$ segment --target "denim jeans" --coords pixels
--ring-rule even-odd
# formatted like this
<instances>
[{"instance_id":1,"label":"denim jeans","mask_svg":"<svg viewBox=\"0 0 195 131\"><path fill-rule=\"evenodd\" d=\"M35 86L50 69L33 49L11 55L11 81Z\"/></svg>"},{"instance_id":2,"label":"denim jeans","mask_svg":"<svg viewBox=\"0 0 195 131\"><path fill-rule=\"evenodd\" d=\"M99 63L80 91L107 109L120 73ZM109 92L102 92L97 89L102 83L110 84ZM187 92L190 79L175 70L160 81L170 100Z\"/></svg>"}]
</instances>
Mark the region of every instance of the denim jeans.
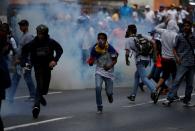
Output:
<instances>
[{"instance_id":1,"label":"denim jeans","mask_svg":"<svg viewBox=\"0 0 195 131\"><path fill-rule=\"evenodd\" d=\"M185 93L185 101L189 102L191 100L191 96L193 89L193 82L195 71L195 66L191 66L187 67L185 66L179 65L177 70L176 77L174 81L171 89L169 93L168 94L168 98L169 100L173 99L174 95L176 94L181 82L182 82L182 77L183 79L185 75L186 84Z\"/></svg>"},{"instance_id":2,"label":"denim jeans","mask_svg":"<svg viewBox=\"0 0 195 131\"><path fill-rule=\"evenodd\" d=\"M145 86L146 85L148 87L151 92L155 92L156 83L152 80L148 79L147 74L146 68L149 63L150 62L146 60L142 60L138 62L137 61L136 66L137 70L136 70L134 78L135 79L134 84L133 91L131 95L132 95L136 96L138 88L140 77L141 79Z\"/></svg>"},{"instance_id":3,"label":"denim jeans","mask_svg":"<svg viewBox=\"0 0 195 131\"><path fill-rule=\"evenodd\" d=\"M21 75L23 75L25 81L28 87L29 93L30 93L30 97L33 97L34 99L35 95L35 86L33 82L31 74L31 70L25 70L23 74L22 71L22 69L20 65L17 65L14 73L12 77L12 82L11 87L7 89L6 94L7 94L6 97L8 98L5 98L11 102L13 102L16 91L21 78Z\"/></svg>"},{"instance_id":4,"label":"denim jeans","mask_svg":"<svg viewBox=\"0 0 195 131\"><path fill-rule=\"evenodd\" d=\"M113 80L109 78L104 77L98 74L96 74L95 77L96 91L96 101L97 107L98 109L102 109L103 108L102 103L102 95L101 95L103 80L105 83L105 89L106 93L108 96L113 95Z\"/></svg>"}]
</instances>

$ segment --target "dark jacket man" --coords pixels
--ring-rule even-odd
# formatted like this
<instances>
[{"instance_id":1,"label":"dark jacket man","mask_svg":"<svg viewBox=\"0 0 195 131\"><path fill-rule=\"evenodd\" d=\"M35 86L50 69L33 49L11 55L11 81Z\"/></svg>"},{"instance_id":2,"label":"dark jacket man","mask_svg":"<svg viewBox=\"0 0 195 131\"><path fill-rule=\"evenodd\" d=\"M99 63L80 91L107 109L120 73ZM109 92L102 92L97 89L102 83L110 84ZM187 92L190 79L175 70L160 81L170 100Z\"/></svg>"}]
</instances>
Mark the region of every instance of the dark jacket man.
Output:
<instances>
[{"instance_id":1,"label":"dark jacket man","mask_svg":"<svg viewBox=\"0 0 195 131\"><path fill-rule=\"evenodd\" d=\"M34 107L32 111L34 119L35 118L37 118L39 114L40 110L40 104L42 104L44 106L46 106L46 101L43 96L44 95L45 95L48 93L49 85L51 77L51 71L53 68L53 67L57 65L57 63L63 52L63 50L59 43L49 37L48 33L49 31L48 27L44 25L40 25L36 28L37 32L37 36L28 44L23 47L22 52L23 66L28 65L29 65L29 63L34 66L36 82L37 82L37 87L35 99ZM28 57L30 56L30 61L28 61ZM54 53L55 51L55 55L54 57Z\"/></svg>"}]
</instances>

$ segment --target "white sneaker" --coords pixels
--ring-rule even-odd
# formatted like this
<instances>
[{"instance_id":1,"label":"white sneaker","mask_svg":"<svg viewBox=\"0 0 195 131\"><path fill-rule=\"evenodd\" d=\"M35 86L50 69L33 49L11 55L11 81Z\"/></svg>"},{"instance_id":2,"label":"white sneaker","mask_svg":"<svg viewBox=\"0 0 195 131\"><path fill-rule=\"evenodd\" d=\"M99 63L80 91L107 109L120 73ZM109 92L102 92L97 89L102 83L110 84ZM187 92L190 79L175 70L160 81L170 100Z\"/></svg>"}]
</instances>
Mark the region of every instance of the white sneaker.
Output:
<instances>
[{"instance_id":1,"label":"white sneaker","mask_svg":"<svg viewBox=\"0 0 195 131\"><path fill-rule=\"evenodd\" d=\"M183 103L183 106L186 107L195 107L195 105L189 102L187 103Z\"/></svg>"},{"instance_id":2,"label":"white sneaker","mask_svg":"<svg viewBox=\"0 0 195 131\"><path fill-rule=\"evenodd\" d=\"M162 104L165 106L171 106L171 104L172 102L168 100L164 101Z\"/></svg>"},{"instance_id":3,"label":"white sneaker","mask_svg":"<svg viewBox=\"0 0 195 131\"><path fill-rule=\"evenodd\" d=\"M103 113L102 109L97 109L99 110L95 113L99 114L102 114Z\"/></svg>"}]
</instances>

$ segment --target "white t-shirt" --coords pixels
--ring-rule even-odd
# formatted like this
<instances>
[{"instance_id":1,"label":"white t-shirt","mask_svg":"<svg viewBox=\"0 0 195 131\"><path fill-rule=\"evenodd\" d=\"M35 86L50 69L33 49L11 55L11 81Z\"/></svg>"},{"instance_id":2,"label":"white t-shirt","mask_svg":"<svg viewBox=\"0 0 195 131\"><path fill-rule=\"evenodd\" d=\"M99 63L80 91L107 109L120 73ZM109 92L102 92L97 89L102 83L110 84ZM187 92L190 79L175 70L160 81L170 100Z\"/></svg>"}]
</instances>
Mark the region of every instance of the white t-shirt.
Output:
<instances>
[{"instance_id":1,"label":"white t-shirt","mask_svg":"<svg viewBox=\"0 0 195 131\"><path fill-rule=\"evenodd\" d=\"M106 53L96 60L96 66L97 64L96 69L96 74L98 74L107 78L109 78L113 80L114 80L114 76L113 71L114 73L114 67L107 71L103 68L105 64L106 65L110 65L112 62L112 57L117 57L116 55L118 54L111 54L107 52L108 53Z\"/></svg>"}]
</instances>

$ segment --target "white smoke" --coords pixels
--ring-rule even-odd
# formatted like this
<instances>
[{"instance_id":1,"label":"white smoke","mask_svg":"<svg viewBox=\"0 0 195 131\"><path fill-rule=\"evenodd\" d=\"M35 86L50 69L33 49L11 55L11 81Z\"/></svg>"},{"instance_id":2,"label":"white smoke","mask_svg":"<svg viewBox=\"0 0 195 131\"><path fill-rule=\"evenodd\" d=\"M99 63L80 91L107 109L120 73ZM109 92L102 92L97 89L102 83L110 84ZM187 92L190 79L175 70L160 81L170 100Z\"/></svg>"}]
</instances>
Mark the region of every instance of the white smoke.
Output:
<instances>
[{"instance_id":1,"label":"white smoke","mask_svg":"<svg viewBox=\"0 0 195 131\"><path fill-rule=\"evenodd\" d=\"M70 4L66 5L65 3L59 2L57 0L53 0L49 3L39 4L29 4L29 6L25 6L18 11L18 20L25 19L29 20L30 26L30 31L35 35L36 30L36 26L40 24L44 24L49 27L49 31L50 37L56 40L62 45L64 52L62 56L54 70L52 71L51 88L60 89L74 89L95 88L95 67L90 67L87 65L83 65L81 59L81 50L79 46L80 39L84 33L79 33L77 24L78 18L80 15L81 7L77 4ZM132 58L130 67L125 66L125 56L124 45L118 47L119 56L118 61L115 67L115 76L116 74L115 86L132 86L134 80L134 76L135 66L133 59ZM95 27L100 26L96 20L98 15L94 13L92 20L92 25ZM96 33L92 44L95 44L96 40L96 36L98 32L104 32L104 30L99 29L95 29Z\"/></svg>"}]
</instances>

